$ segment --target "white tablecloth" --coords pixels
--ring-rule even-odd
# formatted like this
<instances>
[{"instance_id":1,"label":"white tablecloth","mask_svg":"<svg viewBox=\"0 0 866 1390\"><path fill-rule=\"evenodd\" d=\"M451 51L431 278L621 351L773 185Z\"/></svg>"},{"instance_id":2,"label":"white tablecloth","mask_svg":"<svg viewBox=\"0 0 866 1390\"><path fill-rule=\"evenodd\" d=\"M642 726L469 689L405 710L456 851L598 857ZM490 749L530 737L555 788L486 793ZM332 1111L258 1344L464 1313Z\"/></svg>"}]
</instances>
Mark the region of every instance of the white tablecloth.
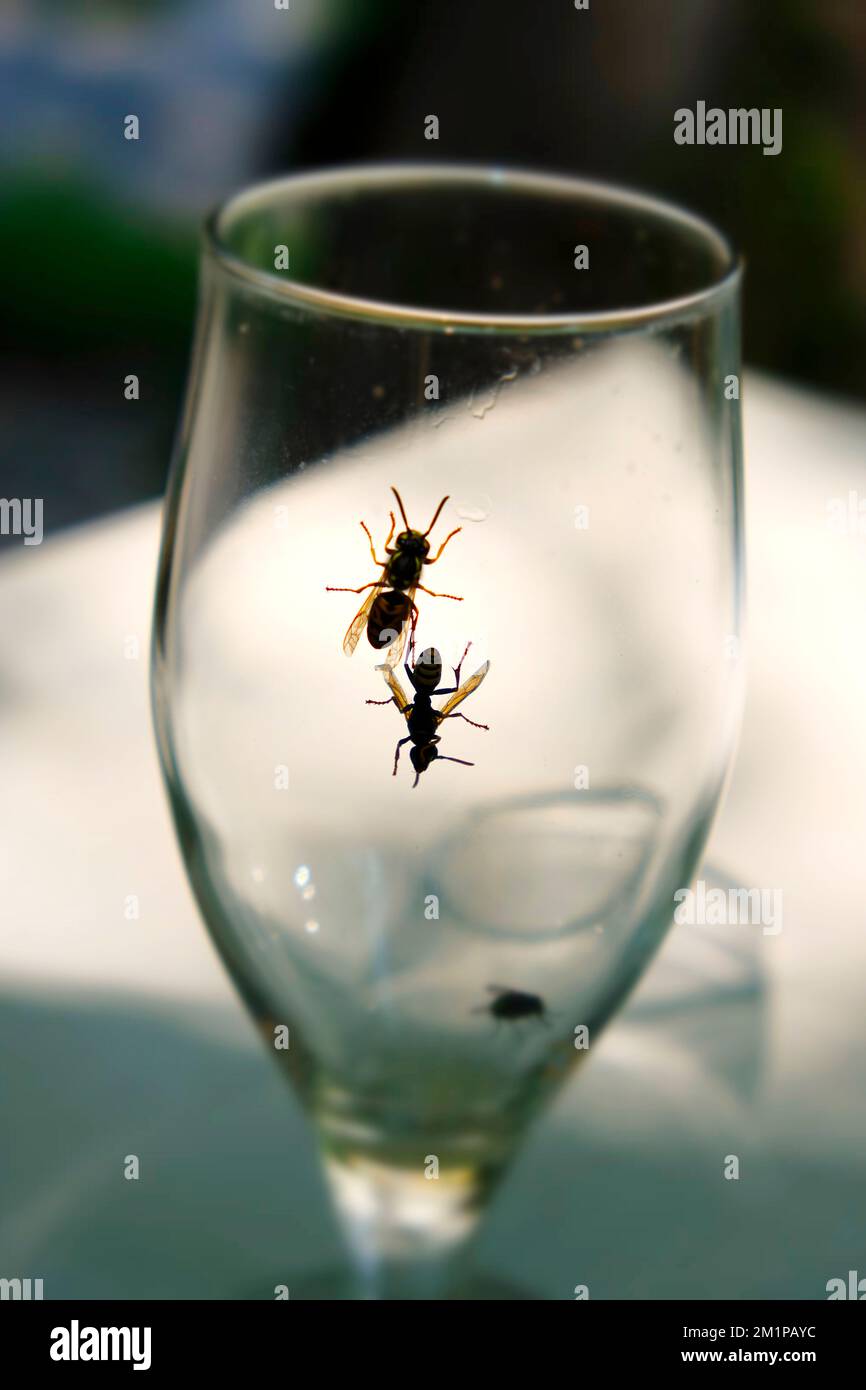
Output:
<instances>
[{"instance_id":1,"label":"white tablecloth","mask_svg":"<svg viewBox=\"0 0 866 1390\"><path fill-rule=\"evenodd\" d=\"M830 500L866 495L866 414L754 376L745 387L750 686L741 746L728 798L713 832L707 861L741 885L783 889L784 925L778 936L747 926L721 937L692 928L675 929L633 1000L531 1139L498 1199L478 1254L490 1270L550 1298L570 1298L579 1283L594 1297L824 1298L827 1280L866 1267L866 853L863 613L866 609L866 536L828 526ZM187 887L156 765L147 698L148 643L159 517L152 504L20 550L0 566L3 808L0 812L3 1145L0 1154L0 1277L42 1277L50 1297L260 1297L337 1258L339 1250L305 1123L261 1047L210 945ZM122 1177L127 1153L141 1157L140 1181ZM741 1160L738 1181L723 1177L728 1154ZM139 918L126 916L130 894L139 899Z\"/></svg>"}]
</instances>

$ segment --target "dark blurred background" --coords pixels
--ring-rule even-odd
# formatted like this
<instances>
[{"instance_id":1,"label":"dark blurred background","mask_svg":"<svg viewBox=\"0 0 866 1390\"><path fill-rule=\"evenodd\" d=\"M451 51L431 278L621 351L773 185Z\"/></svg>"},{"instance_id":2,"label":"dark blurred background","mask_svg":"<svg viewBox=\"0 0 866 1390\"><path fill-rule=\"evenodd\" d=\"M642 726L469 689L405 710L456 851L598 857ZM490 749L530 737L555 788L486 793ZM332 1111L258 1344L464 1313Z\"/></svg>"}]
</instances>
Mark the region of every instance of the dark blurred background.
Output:
<instances>
[{"instance_id":1,"label":"dark blurred background","mask_svg":"<svg viewBox=\"0 0 866 1390\"><path fill-rule=\"evenodd\" d=\"M866 4L853 0L590 0L590 11L576 11L572 0L291 0L287 11L268 0L6 0L0 13L0 247L2 251L0 428L3 496L44 497L46 532L161 493L184 383L195 299L198 226L209 207L249 181L312 166L383 159L491 161L607 177L676 198L720 223L748 257L744 334L746 361L816 388L862 397L866 368ZM783 108L783 152L767 158L758 147L684 147L673 143L673 111L701 100L714 106ZM140 400L124 399L124 377L140 377ZM124 117L139 117L139 141L124 139ZM428 114L439 117L439 142L423 137Z\"/></svg>"}]
</instances>

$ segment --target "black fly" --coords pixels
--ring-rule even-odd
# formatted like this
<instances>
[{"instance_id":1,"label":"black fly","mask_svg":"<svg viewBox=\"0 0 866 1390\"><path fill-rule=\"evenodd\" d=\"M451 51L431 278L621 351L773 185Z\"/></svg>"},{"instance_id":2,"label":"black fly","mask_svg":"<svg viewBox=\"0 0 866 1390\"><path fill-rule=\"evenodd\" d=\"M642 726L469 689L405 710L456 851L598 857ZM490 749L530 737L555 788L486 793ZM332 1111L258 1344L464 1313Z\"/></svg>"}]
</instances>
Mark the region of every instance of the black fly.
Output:
<instances>
[{"instance_id":1,"label":"black fly","mask_svg":"<svg viewBox=\"0 0 866 1390\"><path fill-rule=\"evenodd\" d=\"M546 1024L548 1020L548 1011L542 998L533 994L497 985L489 985L488 990L494 997L492 1001L473 1010L477 1013L484 1012L489 1013L497 1022L502 1021L516 1022L527 1018L537 1018Z\"/></svg>"}]
</instances>

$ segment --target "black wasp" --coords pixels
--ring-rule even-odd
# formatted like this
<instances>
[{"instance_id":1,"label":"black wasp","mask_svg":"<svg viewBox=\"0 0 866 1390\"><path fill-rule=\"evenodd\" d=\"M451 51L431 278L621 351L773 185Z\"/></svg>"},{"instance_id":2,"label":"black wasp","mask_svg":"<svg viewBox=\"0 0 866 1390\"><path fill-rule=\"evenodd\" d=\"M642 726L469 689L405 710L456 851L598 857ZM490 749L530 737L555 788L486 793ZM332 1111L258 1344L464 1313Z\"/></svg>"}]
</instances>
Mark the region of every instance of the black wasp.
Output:
<instances>
[{"instance_id":1,"label":"black wasp","mask_svg":"<svg viewBox=\"0 0 866 1390\"><path fill-rule=\"evenodd\" d=\"M548 1018L548 1011L542 998L533 994L497 985L489 985L487 990L495 996L491 1002L473 1010L475 1013L486 1012L498 1021L519 1021L523 1019L535 1017L546 1023Z\"/></svg>"},{"instance_id":2,"label":"black wasp","mask_svg":"<svg viewBox=\"0 0 866 1390\"><path fill-rule=\"evenodd\" d=\"M415 701L410 701L390 665L378 666L391 692L391 698L384 700L367 700L367 704L395 704L408 723L408 734L397 743L393 772L396 777L401 746L411 742L410 756L416 775L413 787L417 786L421 775L436 758L470 766L475 765L468 761L440 754L436 746L441 741L436 729L447 718L461 718L475 727L486 730L489 726L470 720L464 715L455 713L456 709L483 681L490 667L489 660L461 685L460 672L471 644L469 642L454 673L454 687L439 688L442 672L442 660L437 650L431 648L423 652L412 668L406 663L404 668L415 693ZM432 698L443 694L450 697L440 709L433 709Z\"/></svg>"}]
</instances>

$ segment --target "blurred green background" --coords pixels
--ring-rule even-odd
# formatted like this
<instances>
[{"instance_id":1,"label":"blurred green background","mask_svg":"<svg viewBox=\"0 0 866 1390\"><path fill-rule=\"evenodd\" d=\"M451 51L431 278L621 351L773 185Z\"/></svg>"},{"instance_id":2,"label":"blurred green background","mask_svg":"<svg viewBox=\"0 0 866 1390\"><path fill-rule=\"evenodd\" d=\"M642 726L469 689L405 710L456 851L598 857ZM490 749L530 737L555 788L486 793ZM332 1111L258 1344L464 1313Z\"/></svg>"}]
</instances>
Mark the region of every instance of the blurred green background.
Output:
<instances>
[{"instance_id":1,"label":"blurred green background","mask_svg":"<svg viewBox=\"0 0 866 1390\"><path fill-rule=\"evenodd\" d=\"M751 0L592 0L589 12L576 12L571 0L439 0L429 7L398 0L295 0L279 11L271 0L6 0L0 15L0 249L2 253L0 415L4 496L44 497L46 531L99 515L161 492L182 394L195 299L198 226L209 207L249 181L304 167L391 158L486 160L608 177L674 197L719 222L748 257L744 338L746 361L820 389L863 396L866 379L866 7L858 0ZM702 100L713 106L783 108L783 149L775 158L754 147L682 147L673 141L673 112ZM122 382L129 372L140 377L141 400L125 401ZM139 116L140 140L124 139L124 116ZM439 116L439 142L423 138L427 114Z\"/></svg>"}]
</instances>

